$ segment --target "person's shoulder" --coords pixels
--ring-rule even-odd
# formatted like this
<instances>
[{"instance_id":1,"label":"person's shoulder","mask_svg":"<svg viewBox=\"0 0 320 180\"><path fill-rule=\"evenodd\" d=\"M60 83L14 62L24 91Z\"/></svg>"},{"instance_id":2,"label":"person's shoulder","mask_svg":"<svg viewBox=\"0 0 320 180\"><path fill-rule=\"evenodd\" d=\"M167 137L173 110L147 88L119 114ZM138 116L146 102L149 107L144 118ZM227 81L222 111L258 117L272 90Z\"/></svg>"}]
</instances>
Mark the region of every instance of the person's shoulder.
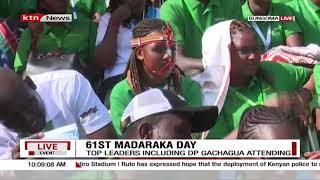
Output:
<instances>
[{"instance_id":1,"label":"person's shoulder","mask_svg":"<svg viewBox=\"0 0 320 180\"><path fill-rule=\"evenodd\" d=\"M161 7L160 17L172 16L172 14L179 14L183 12L185 12L185 7L183 3L184 0L167 0Z\"/></svg>"},{"instance_id":2,"label":"person's shoulder","mask_svg":"<svg viewBox=\"0 0 320 180\"><path fill-rule=\"evenodd\" d=\"M285 4L291 8L296 9L299 5L299 1L303 1L301 0L292 0L288 2Z\"/></svg>"},{"instance_id":3,"label":"person's shoulder","mask_svg":"<svg viewBox=\"0 0 320 180\"><path fill-rule=\"evenodd\" d=\"M128 94L129 91L132 91L129 85L129 83L127 79L127 78L117 83L112 90L111 95L111 96L115 96Z\"/></svg>"},{"instance_id":4,"label":"person's shoulder","mask_svg":"<svg viewBox=\"0 0 320 180\"><path fill-rule=\"evenodd\" d=\"M288 11L291 11L291 7L289 5L282 3L272 3L272 7L278 12L284 13L288 13ZM291 14L286 14L289 15Z\"/></svg>"},{"instance_id":5,"label":"person's shoulder","mask_svg":"<svg viewBox=\"0 0 320 180\"><path fill-rule=\"evenodd\" d=\"M178 7L176 8L183 7L183 1L185 0L167 0L161 7L161 9L164 5L164 7L171 6L169 7L173 6Z\"/></svg>"},{"instance_id":6,"label":"person's shoulder","mask_svg":"<svg viewBox=\"0 0 320 180\"><path fill-rule=\"evenodd\" d=\"M46 83L50 83L58 81L69 82L73 82L77 80L80 81L88 81L82 74L74 70L57 70L59 71L54 71L40 74L31 76L29 77L37 84Z\"/></svg>"}]
</instances>

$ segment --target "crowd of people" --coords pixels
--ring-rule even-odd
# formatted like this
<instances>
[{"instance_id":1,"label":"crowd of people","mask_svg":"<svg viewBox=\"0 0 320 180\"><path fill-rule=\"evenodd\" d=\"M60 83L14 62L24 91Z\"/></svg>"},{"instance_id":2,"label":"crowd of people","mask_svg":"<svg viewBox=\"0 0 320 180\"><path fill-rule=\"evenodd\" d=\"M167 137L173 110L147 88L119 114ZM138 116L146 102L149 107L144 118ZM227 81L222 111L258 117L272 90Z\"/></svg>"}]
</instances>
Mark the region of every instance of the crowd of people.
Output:
<instances>
[{"instance_id":1,"label":"crowd of people","mask_svg":"<svg viewBox=\"0 0 320 180\"><path fill-rule=\"evenodd\" d=\"M136 0L1 0L0 8L0 159L19 159L19 138L119 139L301 139L301 158L312 159L320 159L319 143L318 138L320 131L320 66L316 64L320 61L320 0ZM72 14L73 22L24 23L20 21L20 15L33 13L54 14ZM294 16L296 21L248 21L249 16ZM270 52L275 54L271 59Z\"/></svg>"}]
</instances>

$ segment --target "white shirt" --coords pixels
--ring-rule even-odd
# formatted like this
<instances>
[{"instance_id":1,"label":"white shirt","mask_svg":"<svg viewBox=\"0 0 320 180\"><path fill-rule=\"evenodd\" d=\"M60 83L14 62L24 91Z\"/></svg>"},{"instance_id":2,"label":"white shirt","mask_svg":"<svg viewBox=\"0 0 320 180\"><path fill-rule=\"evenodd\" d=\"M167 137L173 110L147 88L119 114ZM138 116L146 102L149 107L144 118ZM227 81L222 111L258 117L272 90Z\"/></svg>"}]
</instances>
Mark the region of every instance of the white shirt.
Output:
<instances>
[{"instance_id":1,"label":"white shirt","mask_svg":"<svg viewBox=\"0 0 320 180\"><path fill-rule=\"evenodd\" d=\"M104 75L104 79L105 79L121 74L125 71L128 61L132 51L131 45L132 33L135 26L134 23L131 23L131 27L130 29L122 26L123 25L120 26L118 35L117 40L117 55L115 64L112 68L108 69L105 70ZM103 40L111 17L111 13L106 13L100 18L97 32L96 45L97 47Z\"/></svg>"},{"instance_id":2,"label":"white shirt","mask_svg":"<svg viewBox=\"0 0 320 180\"><path fill-rule=\"evenodd\" d=\"M47 125L50 124L55 129L76 123L76 121L80 122L86 134L90 134L102 128L111 122L111 119L106 108L105 107L94 92L88 80L79 73L72 70L63 70L59 71L56 71L33 76L30 77L34 82L37 87L36 91L37 91L44 103L46 111L46 117ZM17 134L7 129L2 125L0 123L0 159L7 159L9 151L11 159L11 149L18 140Z\"/></svg>"}]
</instances>

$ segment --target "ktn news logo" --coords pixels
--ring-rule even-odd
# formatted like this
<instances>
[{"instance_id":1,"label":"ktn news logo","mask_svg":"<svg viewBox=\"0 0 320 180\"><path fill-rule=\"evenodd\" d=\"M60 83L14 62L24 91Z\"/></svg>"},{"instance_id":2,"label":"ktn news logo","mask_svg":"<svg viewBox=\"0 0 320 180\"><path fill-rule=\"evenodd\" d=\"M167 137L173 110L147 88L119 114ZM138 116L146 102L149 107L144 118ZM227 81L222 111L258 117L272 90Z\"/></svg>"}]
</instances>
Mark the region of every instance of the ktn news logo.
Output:
<instances>
[{"instance_id":1,"label":"ktn news logo","mask_svg":"<svg viewBox=\"0 0 320 180\"><path fill-rule=\"evenodd\" d=\"M23 22L72 22L73 18L72 19L72 14L42 14L36 13L38 14L21 14L20 17L20 21Z\"/></svg>"}]
</instances>

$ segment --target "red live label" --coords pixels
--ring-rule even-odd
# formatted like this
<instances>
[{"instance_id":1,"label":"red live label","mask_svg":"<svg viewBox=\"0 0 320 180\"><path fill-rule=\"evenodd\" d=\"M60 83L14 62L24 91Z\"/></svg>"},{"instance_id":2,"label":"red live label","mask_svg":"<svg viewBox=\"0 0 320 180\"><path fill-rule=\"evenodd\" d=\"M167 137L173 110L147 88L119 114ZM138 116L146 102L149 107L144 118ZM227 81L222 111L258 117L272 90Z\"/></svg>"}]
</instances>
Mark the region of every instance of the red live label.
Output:
<instances>
[{"instance_id":1,"label":"red live label","mask_svg":"<svg viewBox=\"0 0 320 180\"><path fill-rule=\"evenodd\" d=\"M38 144L38 150L58 150L58 144Z\"/></svg>"},{"instance_id":2,"label":"red live label","mask_svg":"<svg viewBox=\"0 0 320 180\"><path fill-rule=\"evenodd\" d=\"M37 145L36 148L36 150L59 150L59 145L62 146L60 145L66 146L66 150L70 150L71 142L69 141L26 141L25 144L25 150L26 150L30 149L30 145L28 149L28 146L30 144Z\"/></svg>"},{"instance_id":3,"label":"red live label","mask_svg":"<svg viewBox=\"0 0 320 180\"><path fill-rule=\"evenodd\" d=\"M280 16L279 19L279 21L295 21L295 16Z\"/></svg>"}]
</instances>

